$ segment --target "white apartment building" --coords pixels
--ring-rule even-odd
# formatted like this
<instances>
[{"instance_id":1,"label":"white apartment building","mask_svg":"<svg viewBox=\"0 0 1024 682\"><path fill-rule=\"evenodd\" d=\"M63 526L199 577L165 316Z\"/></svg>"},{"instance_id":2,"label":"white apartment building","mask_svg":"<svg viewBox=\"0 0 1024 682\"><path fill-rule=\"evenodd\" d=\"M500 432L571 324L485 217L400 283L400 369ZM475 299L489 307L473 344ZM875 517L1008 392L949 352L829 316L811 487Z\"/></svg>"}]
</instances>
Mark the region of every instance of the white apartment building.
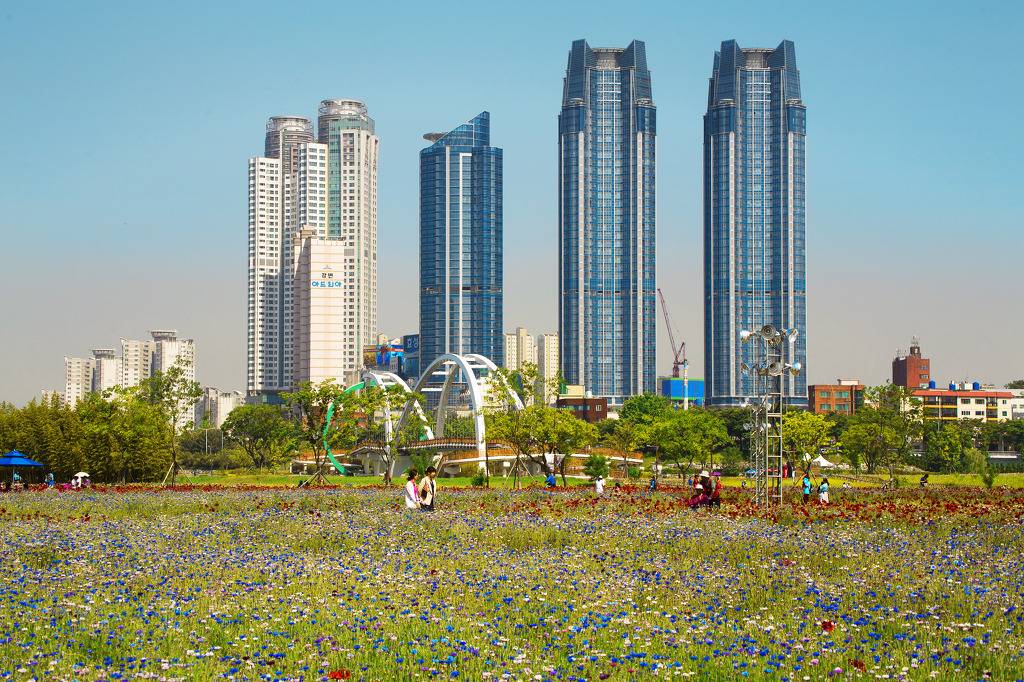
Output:
<instances>
[{"instance_id":1,"label":"white apartment building","mask_svg":"<svg viewBox=\"0 0 1024 682\"><path fill-rule=\"evenodd\" d=\"M294 281L294 380L296 384L305 381L316 383L332 377L340 384L348 384L355 380L362 365L362 348L346 325L352 304L345 275L350 248L345 241L333 239L319 239L312 230L306 230L298 237L296 274Z\"/></svg>"},{"instance_id":2,"label":"white apartment building","mask_svg":"<svg viewBox=\"0 0 1024 682\"><path fill-rule=\"evenodd\" d=\"M557 397L557 393L552 386L553 382L560 376L560 360L559 337L557 333L543 333L538 338L538 350L537 357L538 371L542 380L549 389L548 401L553 402Z\"/></svg>"},{"instance_id":3,"label":"white apartment building","mask_svg":"<svg viewBox=\"0 0 1024 682\"><path fill-rule=\"evenodd\" d=\"M354 100L324 100L319 107L318 140L313 141L311 121L298 116L273 117L268 124L264 157L249 159L249 235L247 395L267 397L289 389L299 381L293 344L296 334L294 323L297 310L294 286L302 230L318 239L338 241L346 245L335 273L346 301L340 323L343 331L355 340L345 346L346 363L360 363L362 346L369 343L377 325L377 171L379 142L364 104Z\"/></svg>"},{"instance_id":4,"label":"white apartment building","mask_svg":"<svg viewBox=\"0 0 1024 682\"><path fill-rule=\"evenodd\" d=\"M535 340L524 327L518 327L515 332L504 333L504 354L503 363L504 367L510 370L517 370L527 363L537 365L537 352Z\"/></svg>"},{"instance_id":5,"label":"white apartment building","mask_svg":"<svg viewBox=\"0 0 1024 682\"><path fill-rule=\"evenodd\" d=\"M119 386L122 379L122 372L121 361L115 349L93 349L94 369L92 387L93 392L101 393Z\"/></svg>"},{"instance_id":6,"label":"white apartment building","mask_svg":"<svg viewBox=\"0 0 1024 682\"><path fill-rule=\"evenodd\" d=\"M187 380L196 381L196 366L195 343L193 339L179 339L176 330L151 330L151 334L155 345L153 356L152 369L154 373L158 371L165 373L174 365L180 365L184 371L184 376Z\"/></svg>"},{"instance_id":7,"label":"white apartment building","mask_svg":"<svg viewBox=\"0 0 1024 682\"><path fill-rule=\"evenodd\" d=\"M197 426L203 424L205 419L211 428L221 428L231 411L240 406L245 404L245 394L240 391L222 391L213 387L204 387L203 395L195 408L194 422Z\"/></svg>"},{"instance_id":8,"label":"white apartment building","mask_svg":"<svg viewBox=\"0 0 1024 682\"><path fill-rule=\"evenodd\" d=\"M81 358L65 357L65 381L64 400L66 405L73 407L88 394L92 392L93 378L95 367L95 360L91 358Z\"/></svg>"},{"instance_id":9,"label":"white apartment building","mask_svg":"<svg viewBox=\"0 0 1024 682\"><path fill-rule=\"evenodd\" d=\"M151 340L134 340L121 338L121 356L120 361L121 377L119 385L123 387L131 387L136 386L152 375L153 360L156 344Z\"/></svg>"}]
</instances>

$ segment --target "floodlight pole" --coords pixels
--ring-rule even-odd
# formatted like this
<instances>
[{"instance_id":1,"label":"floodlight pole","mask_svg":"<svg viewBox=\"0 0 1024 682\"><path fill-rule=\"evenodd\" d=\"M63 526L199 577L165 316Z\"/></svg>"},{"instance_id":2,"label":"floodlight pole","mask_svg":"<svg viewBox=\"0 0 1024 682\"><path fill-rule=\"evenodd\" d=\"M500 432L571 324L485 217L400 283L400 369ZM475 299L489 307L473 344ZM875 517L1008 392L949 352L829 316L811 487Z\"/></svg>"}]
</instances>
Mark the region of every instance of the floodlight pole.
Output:
<instances>
[{"instance_id":1,"label":"floodlight pole","mask_svg":"<svg viewBox=\"0 0 1024 682\"><path fill-rule=\"evenodd\" d=\"M754 505L767 509L773 504L782 505L782 496L784 447L782 419L785 407L784 392L784 376L787 372L795 376L801 369L800 363L784 363L783 345L788 344L791 348L796 335L796 330L781 332L767 325L759 332L743 332L741 337L744 342L758 338L763 348L763 359L748 367L744 362L742 368L751 374L755 388L755 402L752 406L753 419L751 439L755 476Z\"/></svg>"}]
</instances>

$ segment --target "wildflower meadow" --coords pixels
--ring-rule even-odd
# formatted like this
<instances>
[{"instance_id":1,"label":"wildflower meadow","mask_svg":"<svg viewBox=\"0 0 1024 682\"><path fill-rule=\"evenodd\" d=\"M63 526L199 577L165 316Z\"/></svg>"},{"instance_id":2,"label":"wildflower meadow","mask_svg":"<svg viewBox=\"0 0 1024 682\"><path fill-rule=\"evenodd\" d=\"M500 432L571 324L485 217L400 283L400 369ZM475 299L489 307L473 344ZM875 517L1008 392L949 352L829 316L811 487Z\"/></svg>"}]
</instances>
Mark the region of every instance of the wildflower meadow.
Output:
<instances>
[{"instance_id":1,"label":"wildflower meadow","mask_svg":"<svg viewBox=\"0 0 1024 682\"><path fill-rule=\"evenodd\" d=\"M445 488L442 480L438 511L428 514L404 510L396 487L297 489L244 487L114 487L74 493L32 492L0 498L0 673L3 679L366 679L453 679L622 680L660 676L708 680L931 679L1020 679L1023 675L1024 491L1008 489L845 490L827 507L790 500L772 517L760 516L742 490L727 490L720 509L687 510L683 492L617 488L598 500L590 489L505 491Z\"/></svg>"}]
</instances>

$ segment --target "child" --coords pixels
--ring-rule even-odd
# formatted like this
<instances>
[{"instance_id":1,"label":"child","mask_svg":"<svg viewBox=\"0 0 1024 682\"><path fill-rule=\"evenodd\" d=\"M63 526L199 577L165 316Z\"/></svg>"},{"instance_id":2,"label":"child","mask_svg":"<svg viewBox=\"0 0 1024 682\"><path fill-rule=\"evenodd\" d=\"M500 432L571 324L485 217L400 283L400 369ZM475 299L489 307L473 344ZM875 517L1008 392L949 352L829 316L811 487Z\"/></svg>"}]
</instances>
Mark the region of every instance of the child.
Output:
<instances>
[{"instance_id":1,"label":"child","mask_svg":"<svg viewBox=\"0 0 1024 682\"><path fill-rule=\"evenodd\" d=\"M818 487L819 499L820 503L824 505L829 504L829 483L827 477L824 477Z\"/></svg>"}]
</instances>

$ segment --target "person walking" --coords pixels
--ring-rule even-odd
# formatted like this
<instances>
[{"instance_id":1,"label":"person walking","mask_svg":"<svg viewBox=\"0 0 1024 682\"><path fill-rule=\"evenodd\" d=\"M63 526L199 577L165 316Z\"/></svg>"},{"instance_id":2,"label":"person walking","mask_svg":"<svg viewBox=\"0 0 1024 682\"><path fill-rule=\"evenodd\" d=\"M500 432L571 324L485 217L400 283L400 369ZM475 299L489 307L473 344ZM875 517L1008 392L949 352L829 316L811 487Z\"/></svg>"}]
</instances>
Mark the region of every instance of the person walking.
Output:
<instances>
[{"instance_id":1,"label":"person walking","mask_svg":"<svg viewBox=\"0 0 1024 682\"><path fill-rule=\"evenodd\" d=\"M425 511L434 511L436 495L436 485L435 480L437 473L437 469L433 466L429 466L426 470L425 474L419 485L421 509Z\"/></svg>"},{"instance_id":2,"label":"person walking","mask_svg":"<svg viewBox=\"0 0 1024 682\"><path fill-rule=\"evenodd\" d=\"M407 482L405 485L405 504L408 509L421 509L421 503L417 483L418 473L415 468L410 468L407 473Z\"/></svg>"},{"instance_id":3,"label":"person walking","mask_svg":"<svg viewBox=\"0 0 1024 682\"><path fill-rule=\"evenodd\" d=\"M827 477L824 477L818 487L819 501L821 504L825 505L829 504L829 483Z\"/></svg>"},{"instance_id":4,"label":"person walking","mask_svg":"<svg viewBox=\"0 0 1024 682\"><path fill-rule=\"evenodd\" d=\"M809 473L805 473L802 481L803 497L803 503L806 504L809 500L811 489L812 484L809 475Z\"/></svg>"}]
</instances>

